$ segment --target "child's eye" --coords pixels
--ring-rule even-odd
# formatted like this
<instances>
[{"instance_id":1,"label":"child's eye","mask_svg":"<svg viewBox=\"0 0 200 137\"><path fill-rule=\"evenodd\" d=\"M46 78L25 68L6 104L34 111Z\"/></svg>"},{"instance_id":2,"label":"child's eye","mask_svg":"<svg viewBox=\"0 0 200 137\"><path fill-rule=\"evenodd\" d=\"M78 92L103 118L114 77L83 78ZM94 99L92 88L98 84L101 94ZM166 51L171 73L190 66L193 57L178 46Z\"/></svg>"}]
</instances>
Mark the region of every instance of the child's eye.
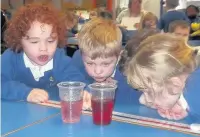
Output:
<instances>
[{"instance_id":1,"label":"child's eye","mask_svg":"<svg viewBox=\"0 0 200 137\"><path fill-rule=\"evenodd\" d=\"M104 66L109 66L111 64L109 63L103 63Z\"/></svg>"},{"instance_id":2,"label":"child's eye","mask_svg":"<svg viewBox=\"0 0 200 137\"><path fill-rule=\"evenodd\" d=\"M86 62L87 65L92 65L94 63Z\"/></svg>"},{"instance_id":3,"label":"child's eye","mask_svg":"<svg viewBox=\"0 0 200 137\"><path fill-rule=\"evenodd\" d=\"M47 42L52 43L56 40L50 40Z\"/></svg>"},{"instance_id":4,"label":"child's eye","mask_svg":"<svg viewBox=\"0 0 200 137\"><path fill-rule=\"evenodd\" d=\"M36 44L39 42L37 41L32 41L29 43Z\"/></svg>"}]
</instances>

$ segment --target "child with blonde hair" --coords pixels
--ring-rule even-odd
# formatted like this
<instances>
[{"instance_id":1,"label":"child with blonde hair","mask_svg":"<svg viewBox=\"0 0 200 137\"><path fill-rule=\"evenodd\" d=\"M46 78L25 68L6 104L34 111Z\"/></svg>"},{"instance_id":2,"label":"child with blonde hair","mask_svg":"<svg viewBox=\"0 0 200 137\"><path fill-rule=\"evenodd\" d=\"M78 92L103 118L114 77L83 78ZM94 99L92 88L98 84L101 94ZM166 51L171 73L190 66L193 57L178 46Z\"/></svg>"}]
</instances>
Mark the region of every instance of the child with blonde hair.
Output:
<instances>
[{"instance_id":1,"label":"child with blonde hair","mask_svg":"<svg viewBox=\"0 0 200 137\"><path fill-rule=\"evenodd\" d=\"M127 82L134 88L144 93L142 95L139 99L140 103L152 108L156 109L161 116L165 118L178 120L183 118L187 116L187 111L188 107L187 103L183 97L183 93L185 85L186 80L190 74L195 70L198 65L197 62L197 50L187 45L185 40L176 36L168 34L157 34L143 39L141 42L137 43L139 48L136 50L125 50L131 48L126 48L122 55L122 59L121 64L122 71L127 77ZM127 55L132 55L127 58L123 58L127 56ZM134 46L132 45L126 45L129 46Z\"/></svg>"},{"instance_id":2,"label":"child with blonde hair","mask_svg":"<svg viewBox=\"0 0 200 137\"><path fill-rule=\"evenodd\" d=\"M90 84L94 82L109 82L113 80L117 80L118 82L118 88L116 92L116 101L121 96L124 94L134 94L133 96L137 97L138 96L139 98L139 93L131 91L136 91L128 85L125 78L120 72L118 68L118 62L122 48L121 43L122 45L121 39L122 41L122 35L119 28L118 29L117 25L111 20L104 19L100 17L92 20L85 24L81 30L78 37L80 50L75 53L72 60L73 60L74 65L78 67L83 74L84 75L86 80L87 80L87 84ZM91 105L90 94L88 94L88 108ZM128 95L126 101L133 101L135 100L130 100L129 96Z\"/></svg>"}]
</instances>

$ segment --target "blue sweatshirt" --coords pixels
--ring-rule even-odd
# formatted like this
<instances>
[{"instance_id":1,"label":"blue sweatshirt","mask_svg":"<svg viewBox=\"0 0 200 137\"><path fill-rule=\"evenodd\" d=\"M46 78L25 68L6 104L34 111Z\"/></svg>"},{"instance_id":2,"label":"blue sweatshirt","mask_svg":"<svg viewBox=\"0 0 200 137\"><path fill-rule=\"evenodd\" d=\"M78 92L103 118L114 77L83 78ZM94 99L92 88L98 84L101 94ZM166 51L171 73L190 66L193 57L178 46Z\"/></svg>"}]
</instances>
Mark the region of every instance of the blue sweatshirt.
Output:
<instances>
[{"instance_id":1,"label":"blue sweatshirt","mask_svg":"<svg viewBox=\"0 0 200 137\"><path fill-rule=\"evenodd\" d=\"M23 57L23 52L19 53L16 53L9 49L5 51L1 57L2 66L1 71L1 84L2 88L1 97L2 99L15 100L26 100L28 95L33 88L47 89L57 85L57 83L61 82L62 81L85 81L83 76L71 63L71 59L65 55L65 51L62 49L57 49L54 55L53 60L53 69L45 72L43 77L40 78L39 81L36 81L33 76L31 71L30 68L26 68Z\"/></svg>"},{"instance_id":2,"label":"blue sweatshirt","mask_svg":"<svg viewBox=\"0 0 200 137\"><path fill-rule=\"evenodd\" d=\"M158 23L158 27L160 30L164 30L164 32L168 32L169 24L174 21L177 20L185 20L189 22L189 20L185 14L185 13L179 11L173 10L174 11L169 11L162 15Z\"/></svg>"},{"instance_id":3,"label":"blue sweatshirt","mask_svg":"<svg viewBox=\"0 0 200 137\"><path fill-rule=\"evenodd\" d=\"M195 117L196 117L198 121L196 122L200 123L200 68L197 69L191 74L188 79L186 83L185 89L184 96L189 106L189 113Z\"/></svg>"},{"instance_id":4,"label":"blue sweatshirt","mask_svg":"<svg viewBox=\"0 0 200 137\"><path fill-rule=\"evenodd\" d=\"M114 74L114 79L118 81L118 87L116 91L116 95L115 97L116 103L123 104L138 104L139 102L139 98L141 94L142 93L138 91L133 88L129 85L127 84L127 80L125 76L120 72L118 66L116 68L115 76ZM72 58L73 65L77 67L82 73L83 74L87 84L91 84L91 83L95 82L93 78L89 76L86 70L85 69L81 55L80 50L77 50L74 54ZM87 90L89 90L88 87Z\"/></svg>"}]
</instances>

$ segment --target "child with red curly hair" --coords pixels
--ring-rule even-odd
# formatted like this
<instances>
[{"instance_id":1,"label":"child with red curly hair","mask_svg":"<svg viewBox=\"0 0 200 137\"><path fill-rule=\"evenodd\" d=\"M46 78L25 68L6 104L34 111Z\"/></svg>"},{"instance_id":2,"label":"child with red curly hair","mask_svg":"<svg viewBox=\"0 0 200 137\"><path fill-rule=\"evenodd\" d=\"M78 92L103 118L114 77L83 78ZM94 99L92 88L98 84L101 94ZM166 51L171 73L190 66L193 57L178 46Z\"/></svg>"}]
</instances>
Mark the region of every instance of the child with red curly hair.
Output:
<instances>
[{"instance_id":1,"label":"child with red curly hair","mask_svg":"<svg viewBox=\"0 0 200 137\"><path fill-rule=\"evenodd\" d=\"M77 69L70 64L70 59L66 56L64 51L60 46L64 46L65 40L65 36L66 28L64 18L60 12L54 8L49 5L35 4L32 4L21 7L12 18L8 25L5 36L5 40L8 47L8 51L7 49L2 56L2 72L1 70L2 97L3 99L12 100L26 100L29 102L43 102L48 100L48 94L47 89L48 89L54 86L59 82L64 81L84 81L84 79Z\"/></svg>"}]
</instances>

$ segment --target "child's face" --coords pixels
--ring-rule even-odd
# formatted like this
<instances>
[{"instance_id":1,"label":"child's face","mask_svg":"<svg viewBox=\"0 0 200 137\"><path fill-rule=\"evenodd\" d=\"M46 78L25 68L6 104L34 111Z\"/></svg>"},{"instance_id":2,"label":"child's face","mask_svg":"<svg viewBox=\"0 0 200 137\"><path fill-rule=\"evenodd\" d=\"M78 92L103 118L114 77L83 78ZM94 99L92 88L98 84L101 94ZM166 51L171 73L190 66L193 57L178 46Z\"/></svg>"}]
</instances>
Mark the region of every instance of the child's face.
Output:
<instances>
[{"instance_id":1,"label":"child's face","mask_svg":"<svg viewBox=\"0 0 200 137\"><path fill-rule=\"evenodd\" d=\"M175 27L174 33L175 35L188 38L190 33L189 27L187 28L177 27L176 29Z\"/></svg>"},{"instance_id":2,"label":"child's face","mask_svg":"<svg viewBox=\"0 0 200 137\"><path fill-rule=\"evenodd\" d=\"M152 84L149 88L142 91L147 93L145 97L147 100L147 97L150 102L153 102L154 100L154 105L159 106L161 108L165 109L169 109L173 107L177 102L178 101L180 96L183 92L185 85L186 80L188 76L188 74L184 74L177 77L173 77L168 80L168 81L163 87L156 84ZM149 95L154 95L155 97L155 99L153 100L149 100L152 97ZM157 93L159 92L163 94L153 94L157 92Z\"/></svg>"},{"instance_id":3,"label":"child's face","mask_svg":"<svg viewBox=\"0 0 200 137\"><path fill-rule=\"evenodd\" d=\"M145 23L145 27L148 28L154 28L155 30L156 26L156 21L154 20L146 20Z\"/></svg>"},{"instance_id":4,"label":"child's face","mask_svg":"<svg viewBox=\"0 0 200 137\"><path fill-rule=\"evenodd\" d=\"M89 75L90 76L97 82L102 82L104 81L112 75L115 69L118 59L116 56L109 57L105 58L97 58L93 60L92 61L91 57L87 56L88 55L83 54L83 60L85 67L86 70Z\"/></svg>"},{"instance_id":5,"label":"child's face","mask_svg":"<svg viewBox=\"0 0 200 137\"><path fill-rule=\"evenodd\" d=\"M56 49L58 41L57 35L54 33L52 33L52 26L47 24L45 24L35 21L31 26L26 35L28 37L23 37L22 39L22 43L23 49L26 54L29 58L33 64L37 65L42 66L49 62L52 59Z\"/></svg>"}]
</instances>

